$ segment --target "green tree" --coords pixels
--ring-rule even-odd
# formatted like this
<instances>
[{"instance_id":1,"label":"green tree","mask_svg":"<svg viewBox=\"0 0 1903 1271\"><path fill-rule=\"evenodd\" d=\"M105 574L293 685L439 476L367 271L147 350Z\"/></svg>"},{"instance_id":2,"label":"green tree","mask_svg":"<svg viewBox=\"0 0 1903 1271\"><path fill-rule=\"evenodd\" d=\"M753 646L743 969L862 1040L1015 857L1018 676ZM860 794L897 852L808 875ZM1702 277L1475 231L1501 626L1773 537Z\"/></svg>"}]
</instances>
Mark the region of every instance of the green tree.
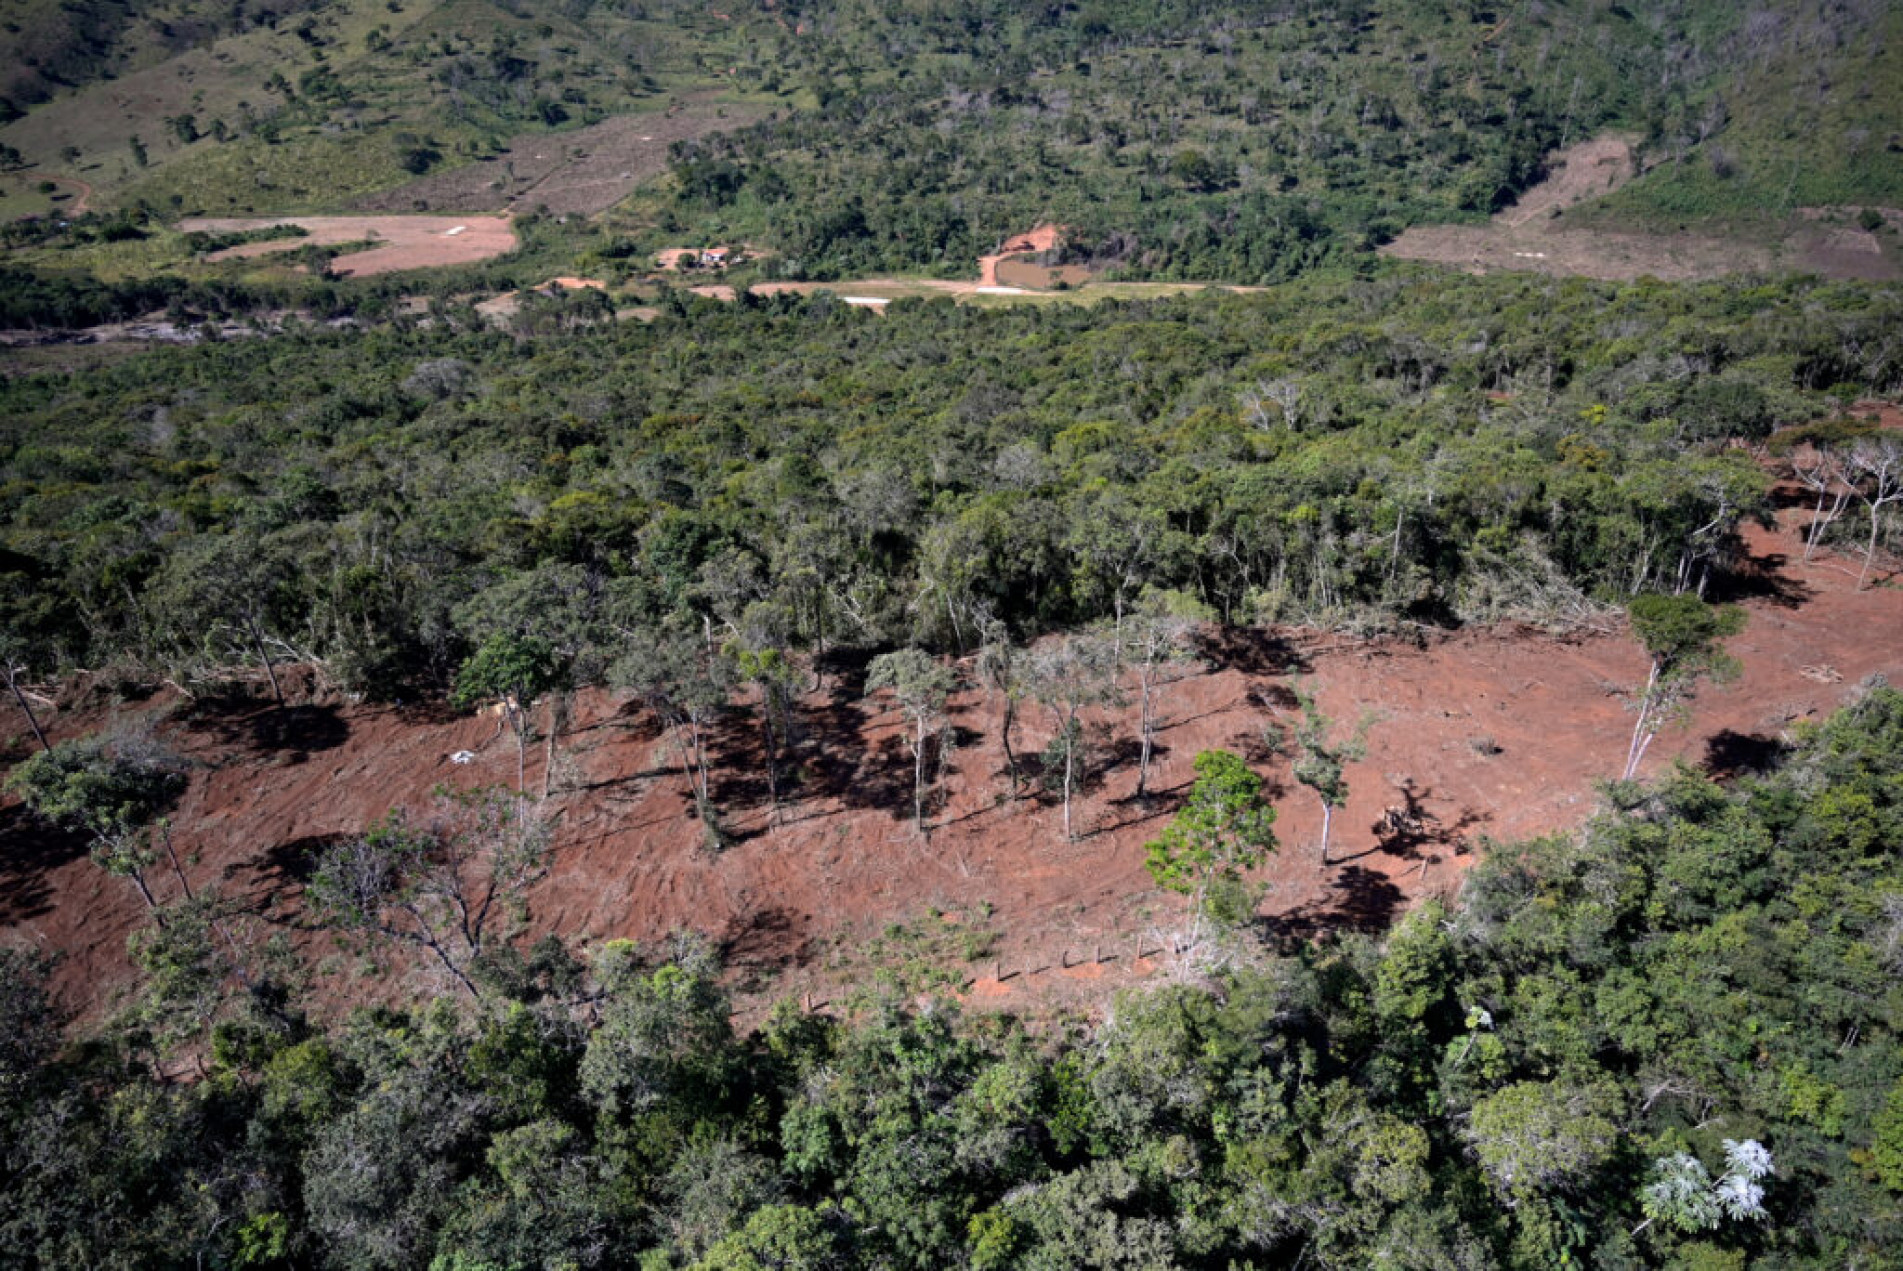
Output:
<instances>
[{"instance_id":1,"label":"green tree","mask_svg":"<svg viewBox=\"0 0 1903 1271\"><path fill-rule=\"evenodd\" d=\"M1473 1108L1466 1134L1490 1180L1504 1197L1524 1200L1546 1192L1579 1191L1613 1157L1620 1139L1616 1121L1624 1104L1616 1088L1606 1083L1518 1082L1480 1100Z\"/></svg>"},{"instance_id":2,"label":"green tree","mask_svg":"<svg viewBox=\"0 0 1903 1271\"><path fill-rule=\"evenodd\" d=\"M744 1226L716 1242L694 1266L693 1271L828 1271L846 1264L838 1228L844 1227L844 1216L828 1201L816 1209L787 1204L767 1204L753 1211Z\"/></svg>"},{"instance_id":3,"label":"green tree","mask_svg":"<svg viewBox=\"0 0 1903 1271\"><path fill-rule=\"evenodd\" d=\"M1681 717L1700 680L1727 681L1739 674L1739 663L1724 650L1721 641L1743 630L1745 614L1733 606L1711 606L1695 595L1644 594L1628 602L1628 614L1633 632L1652 659L1648 679L1636 699L1637 715L1620 780L1633 780L1652 740L1669 721Z\"/></svg>"},{"instance_id":4,"label":"green tree","mask_svg":"<svg viewBox=\"0 0 1903 1271\"><path fill-rule=\"evenodd\" d=\"M1277 814L1262 796L1263 780L1238 756L1222 749L1200 752L1193 763L1197 778L1184 805L1160 837L1146 844L1147 868L1159 886L1191 897L1198 923L1204 915L1214 884L1237 884L1243 871L1256 868L1278 845L1272 828Z\"/></svg>"},{"instance_id":5,"label":"green tree","mask_svg":"<svg viewBox=\"0 0 1903 1271\"><path fill-rule=\"evenodd\" d=\"M1890 1089L1882 1107L1874 1117L1871 1159L1880 1184L1892 1192L1903 1194L1903 1079L1899 1079Z\"/></svg>"},{"instance_id":6,"label":"green tree","mask_svg":"<svg viewBox=\"0 0 1903 1271\"><path fill-rule=\"evenodd\" d=\"M1365 758L1368 734L1374 724L1374 715L1365 712L1350 735L1344 738L1331 738L1336 722L1321 711L1315 693L1298 684L1293 688L1303 714L1291 732L1298 752L1292 765L1292 774L1298 782L1314 791L1322 803L1323 820L1320 844L1321 864L1329 866L1329 847L1333 813L1345 803L1349 794L1344 765Z\"/></svg>"},{"instance_id":7,"label":"green tree","mask_svg":"<svg viewBox=\"0 0 1903 1271\"><path fill-rule=\"evenodd\" d=\"M108 872L129 879L155 915L159 909L146 872L156 862L161 844L169 848L168 830L160 818L184 790L187 781L176 758L148 736L136 735L100 736L65 742L37 753L15 768L5 783L34 812L47 820L82 830L92 837L92 859Z\"/></svg>"},{"instance_id":8,"label":"green tree","mask_svg":"<svg viewBox=\"0 0 1903 1271\"><path fill-rule=\"evenodd\" d=\"M486 640L457 672L451 703L462 710L487 702L495 704L516 740L518 751L518 793L524 791L528 718L535 700L561 682L561 669L551 646L543 639L500 632Z\"/></svg>"},{"instance_id":9,"label":"green tree","mask_svg":"<svg viewBox=\"0 0 1903 1271\"><path fill-rule=\"evenodd\" d=\"M611 1145L626 1142L639 1149L643 1120L673 1113L686 1123L717 1115L737 1086L741 1056L734 1044L728 997L718 982L719 961L705 941L687 939L677 942L666 963L654 968L629 941L608 942L597 955L594 972L600 985L599 1024L589 1036L579 1070L582 1094L601 1118L601 1132Z\"/></svg>"},{"instance_id":10,"label":"green tree","mask_svg":"<svg viewBox=\"0 0 1903 1271\"><path fill-rule=\"evenodd\" d=\"M255 656L267 675L277 707L284 708L285 698L272 651L274 617L287 601L283 593L294 588L293 571L281 552L234 534L200 537L171 556L157 592L156 615L178 643L202 650L218 664L243 660L247 651Z\"/></svg>"},{"instance_id":11,"label":"green tree","mask_svg":"<svg viewBox=\"0 0 1903 1271\"><path fill-rule=\"evenodd\" d=\"M192 1046L202 1074L206 1046L214 1026L238 992L255 987L245 952L234 933L234 925L244 921L245 907L210 890L194 894L188 890L183 898L164 906L163 921L133 933L128 942L129 952L145 978L140 996L123 1018L123 1026L138 1034L157 1056L169 1055L182 1046Z\"/></svg>"},{"instance_id":12,"label":"green tree","mask_svg":"<svg viewBox=\"0 0 1903 1271\"><path fill-rule=\"evenodd\" d=\"M42 1068L60 1049L64 1020L48 986L57 959L36 949L0 946L0 1127L6 1127L11 1120L10 1112L38 1081Z\"/></svg>"}]
</instances>

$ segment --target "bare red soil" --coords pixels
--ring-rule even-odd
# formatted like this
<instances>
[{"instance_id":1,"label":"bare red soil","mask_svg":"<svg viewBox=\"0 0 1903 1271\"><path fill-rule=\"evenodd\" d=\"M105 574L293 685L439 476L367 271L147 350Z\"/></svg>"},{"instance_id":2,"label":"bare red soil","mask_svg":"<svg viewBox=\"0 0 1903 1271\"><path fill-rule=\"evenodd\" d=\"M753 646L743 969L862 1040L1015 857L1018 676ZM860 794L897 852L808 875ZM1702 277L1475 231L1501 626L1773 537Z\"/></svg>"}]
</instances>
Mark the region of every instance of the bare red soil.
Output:
<instances>
[{"instance_id":1,"label":"bare red soil","mask_svg":"<svg viewBox=\"0 0 1903 1271\"><path fill-rule=\"evenodd\" d=\"M331 272L340 276L365 276L429 267L475 263L514 251L517 241L510 217L377 216L347 217L291 216L271 218L187 218L177 225L181 231L238 232L293 223L309 231L306 238L247 243L212 254L211 260L294 252L304 244L332 245L376 239L380 246L340 256L332 262Z\"/></svg>"},{"instance_id":2,"label":"bare red soil","mask_svg":"<svg viewBox=\"0 0 1903 1271\"><path fill-rule=\"evenodd\" d=\"M1007 797L996 705L973 691L954 699L960 741L929 842L910 830L910 769L897 713L863 693L863 667L840 666L802 703L801 785L776 825L769 811L750 722L738 714L719 736L716 796L738 841L716 857L703 852L680 770L650 717L602 692L584 694L561 748L574 767L551 801L560 816L554 870L532 895L532 925L582 941L695 928L721 941L751 1002L782 992L826 994L866 971L853 954L869 934L930 907L972 914L988 904L1003 943L977 966L955 965L984 1003L1094 999L1161 964L1161 935L1182 924L1182 902L1151 887L1142 845L1166 823L1200 749L1223 746L1247 755L1272 784L1282 848L1262 874L1272 886L1262 913L1285 936L1384 926L1423 895L1455 892L1483 839L1514 840L1578 826L1595 807L1594 782L1616 773L1631 723L1625 694L1644 678L1644 655L1622 629L1586 630L1563 638L1510 626L1406 640L1361 641L1303 630L1208 633L1209 668L1169 690L1151 805L1136 803L1132 712L1107 716L1109 765L1077 807L1078 841L1065 842L1054 802ZM56 736L78 736L143 713L196 768L174 821L193 881L250 898L320 960L332 950L327 938L302 930L297 896L311 853L399 807L424 805L433 787L513 782L515 746L490 717L453 716L433 707L358 704L308 688L292 711L191 704L171 695L109 709L72 687L51 722ZM1745 670L1738 682L1700 694L1688 729L1661 735L1645 766L1653 774L1679 759L1724 774L1763 764L1795 722L1828 713L1874 673L1903 678L1903 592L1889 579L1858 593L1853 563L1828 553L1802 564L1795 508L1778 530L1749 533L1758 573L1743 600L1751 622L1731 643ZM125 938L143 919L133 888L93 866L80 839L42 829L9 802L0 806L0 935L65 951L59 983L75 1007L97 1015L131 982ZM1377 712L1367 758L1349 769L1352 798L1335 819L1334 863L1320 863L1318 804L1262 742L1264 724L1290 716L1297 673L1340 721ZM325 988L336 1001L398 991L341 974ZM1032 711L1015 738L1020 754L1036 753L1049 726ZM540 753L530 752L529 789L540 785ZM1405 826L1380 826L1394 808Z\"/></svg>"}]
</instances>

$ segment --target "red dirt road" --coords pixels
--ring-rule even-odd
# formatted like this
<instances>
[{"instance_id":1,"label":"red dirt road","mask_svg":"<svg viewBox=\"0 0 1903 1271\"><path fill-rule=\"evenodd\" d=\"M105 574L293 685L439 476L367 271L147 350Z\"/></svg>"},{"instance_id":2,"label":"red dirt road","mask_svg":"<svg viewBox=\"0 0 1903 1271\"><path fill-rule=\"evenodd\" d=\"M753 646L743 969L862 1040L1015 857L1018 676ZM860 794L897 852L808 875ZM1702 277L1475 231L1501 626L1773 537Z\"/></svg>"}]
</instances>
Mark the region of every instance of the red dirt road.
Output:
<instances>
[{"instance_id":1,"label":"red dirt road","mask_svg":"<svg viewBox=\"0 0 1903 1271\"><path fill-rule=\"evenodd\" d=\"M1043 977L980 982L985 1000L1029 1002L1049 984L1091 1000L1129 981L1129 941L1177 925L1181 903L1150 888L1142 846L1168 819L1170 803L1134 804L1129 714L1113 721L1120 761L1078 806L1079 842L1063 842L1055 805L1005 799L995 706L973 692L954 699L955 723L965 731L930 844L914 839L908 823L910 771L898 716L846 674L803 702L805 793L770 826L750 723L738 715L720 735L716 795L740 840L717 858L700 853L680 771L646 715L594 692L583 696L564 746L575 776L553 799L560 818L554 873L533 894L533 926L579 939L654 938L686 925L719 939L754 995L828 989L858 974L850 953L867 935L932 905L949 911L990 903L1007 967L1056 967ZM1631 722L1622 694L1643 678L1643 654L1620 630L1560 638L1504 627L1411 642L1358 642L1314 632L1235 633L1210 649L1218 666L1170 691L1155 787L1180 795L1197 751L1218 745L1249 755L1274 786L1282 848L1264 873L1273 888L1263 909L1286 934L1385 924L1422 894L1455 891L1480 836L1509 840L1577 826L1594 807L1593 782L1616 773ZM274 738L272 711L163 715L169 698L119 709L117 715L159 714L161 732L198 766L174 819L194 882L248 897L296 931L299 875L310 852L397 807L423 805L432 786L512 782L515 745L491 720L317 698L299 709L291 736ZM1739 682L1700 695L1689 730L1661 735L1645 766L1654 774L1677 758L1726 770L1762 756L1793 723L1831 711L1873 672L1903 679L1903 590L1892 584L1854 591L1854 564L1828 554L1802 565L1790 510L1782 529L1749 536L1765 575L1744 632L1731 642L1745 669ZM131 886L92 865L81 842L37 828L16 806L0 805L0 937L64 950L60 984L73 1006L97 1015L132 981L124 940L143 916ZM1378 711L1367 760L1349 768L1352 798L1335 820L1334 865L1319 864L1317 803L1259 743L1264 723L1290 715L1290 675L1298 669L1338 720ZM1412 843L1383 839L1374 827L1388 808L1412 807L1421 819ZM53 717L57 736L104 728L114 713L75 706ZM396 989L345 977L324 984L335 1000L384 995ZM1126 950L1106 967L1063 968L1064 951ZM1015 739L1020 753L1036 753L1049 729L1033 712ZM315 961L332 951L327 937L298 936ZM540 755L530 754L530 788L540 784ZM448 757L465 748L478 757L465 767Z\"/></svg>"}]
</instances>

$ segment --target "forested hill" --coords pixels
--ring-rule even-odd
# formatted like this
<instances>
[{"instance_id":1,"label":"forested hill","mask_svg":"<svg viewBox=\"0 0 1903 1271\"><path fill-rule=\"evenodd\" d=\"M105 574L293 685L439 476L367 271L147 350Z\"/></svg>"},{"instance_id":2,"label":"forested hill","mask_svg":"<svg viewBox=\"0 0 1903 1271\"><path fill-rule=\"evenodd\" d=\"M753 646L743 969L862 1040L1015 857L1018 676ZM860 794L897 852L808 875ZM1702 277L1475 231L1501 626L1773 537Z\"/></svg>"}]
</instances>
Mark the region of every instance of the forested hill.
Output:
<instances>
[{"instance_id":1,"label":"forested hill","mask_svg":"<svg viewBox=\"0 0 1903 1271\"><path fill-rule=\"evenodd\" d=\"M27 71L0 113L1 158L21 163L20 182L61 174L92 186L95 210L146 207L155 215L339 211L371 195L406 211L405 182L489 159L498 169L438 206L465 212L498 205L504 152L621 115L657 120L689 108L707 117L675 146L670 170L626 181L627 198L598 225L606 242L646 252L681 241L744 241L773 251L775 272L820 280L894 270L963 276L1005 236L1051 220L1071 227L1070 255L1138 277L1265 284L1361 255L1413 223L1482 220L1540 178L1545 155L1609 129L1632 137L1643 175L1592 215L1667 233L1695 224L1754 234L1809 207L1903 205L1903 159L1894 124L1903 103L1903 14L1875 0L1740 6L1699 0L1633 7L1582 0L1511 3L1127 0L1030 6L996 0L885 4L832 0L704 6L671 0L636 5L330 0L214 12L189 3L121 4L84 0L4 33Z\"/></svg>"},{"instance_id":2,"label":"forested hill","mask_svg":"<svg viewBox=\"0 0 1903 1271\"><path fill-rule=\"evenodd\" d=\"M1624 215L1647 225L1787 215L1801 205L1896 202L1903 197L1903 156L1894 145L1894 120L1903 96L1899 14L1881 4L1742 8L1730 5L1312 3L1290 0L1234 5L1141 2L1031 7L978 0L950 5L821 2L797 7L805 35L781 41L773 72L811 83L817 107L684 148L675 215L779 247L797 268L819 278L924 265L954 271L1005 234L1053 218L1074 228L1075 251L1116 260L1135 276L1266 283L1367 248L1415 222L1485 218L1539 178L1546 153L1609 128L1631 133L1650 172L1624 195Z\"/></svg>"},{"instance_id":3,"label":"forested hill","mask_svg":"<svg viewBox=\"0 0 1903 1271\"><path fill-rule=\"evenodd\" d=\"M737 1037L707 949L605 944L585 963L554 940L482 963L488 1009L363 1010L326 1029L310 1021L299 984L259 950L244 991L225 1007L204 991L226 977L216 920L182 907L138 944L152 987L120 1025L63 1050L39 954L0 949L0 1245L21 1265L424 1267L472 1271L551 1266L721 1269L1392 1267L1438 1271L1589 1266L1896 1268L1903 1245L1903 1054L1896 981L1903 968L1903 696L1882 688L1804 736L1777 774L1726 790L1679 772L1573 836L1497 850L1472 876L1459 910L1420 909L1387 938L1326 940L1289 959L1246 957L1222 970L1124 999L1102 1024L1032 1035L1010 1021L865 995L848 1023L785 1006L757 1033ZM211 1030L202 1078L167 1085L152 1078L153 1057Z\"/></svg>"},{"instance_id":4,"label":"forested hill","mask_svg":"<svg viewBox=\"0 0 1903 1271\"><path fill-rule=\"evenodd\" d=\"M1870 429L1846 404L1903 388L1895 295L1842 284L1617 286L1517 277L1449 282L1427 271L1393 271L1371 281L1312 282L1264 295L989 312L910 301L877 318L825 296L723 305L683 296L653 325L607 321L590 294L525 309L516 338L456 309L371 330L314 331L156 351L80 374L19 377L0 386L0 569L7 629L33 667L122 665L192 677L249 653L230 633L250 625L372 695L447 684L473 648L504 631L558 649L565 679L599 683L625 631L714 622L753 647L817 650L842 642L966 651L991 620L1024 637L1117 615L1145 593L1176 594L1229 622L1300 621L1374 629L1514 617L1561 621L1636 591L1732 588L1738 525L1768 510L1768 477L1753 454L1730 444L1811 420L1844 444ZM1835 524L1862 552L1865 518L1857 511ZM1882 515L1874 549L1894 543L1896 517Z\"/></svg>"}]
</instances>

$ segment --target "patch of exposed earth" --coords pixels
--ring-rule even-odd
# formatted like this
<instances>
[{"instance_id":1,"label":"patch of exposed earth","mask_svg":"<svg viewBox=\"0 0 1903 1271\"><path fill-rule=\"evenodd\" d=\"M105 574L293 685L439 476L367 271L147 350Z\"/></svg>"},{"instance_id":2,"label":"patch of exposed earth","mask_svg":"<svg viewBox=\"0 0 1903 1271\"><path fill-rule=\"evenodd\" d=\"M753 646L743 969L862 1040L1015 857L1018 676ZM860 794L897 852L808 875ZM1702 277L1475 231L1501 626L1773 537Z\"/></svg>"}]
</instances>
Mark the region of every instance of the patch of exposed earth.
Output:
<instances>
[{"instance_id":1,"label":"patch of exposed earth","mask_svg":"<svg viewBox=\"0 0 1903 1271\"><path fill-rule=\"evenodd\" d=\"M1049 797L1010 797L996 702L973 690L956 695L950 712L960 732L929 841L912 834L904 721L885 699L864 694L864 662L839 664L799 705L798 786L777 818L768 803L754 723L738 712L716 734L715 797L735 841L718 856L705 853L678 763L648 713L604 693L583 693L559 751L555 869L531 896L533 925L583 942L621 936L652 940L685 926L721 943L755 1007L777 993L828 995L868 971L850 953L876 931L927 909L989 913L1002 943L979 964L954 966L986 1003L1090 1002L1160 966L1158 937L1182 924L1181 901L1152 887L1143 852L1189 786L1196 753L1217 746L1245 754L1270 783L1282 848L1264 869L1266 922L1285 935L1383 926L1422 897L1456 892L1483 837L1509 841L1578 826L1595 807L1594 782L1614 774L1632 722L1627 699L1646 671L1640 648L1616 622L1558 637L1514 625L1371 642L1300 630L1207 633L1206 667L1168 690L1150 804L1136 801L1132 713L1104 713L1106 764L1081 795L1071 842ZM333 946L303 921L298 897L311 852L362 830L393 807L423 807L433 786L514 783L516 747L491 718L350 702L301 678L296 709L195 706L167 696L117 708L71 691L50 721L56 736L82 735L151 712L161 734L196 766L173 823L195 883L247 898L319 962ZM1727 773L1765 762L1794 723L1832 711L1874 673L1903 677L1903 592L1891 580L1857 591L1855 563L1827 552L1801 561L1802 508L1789 508L1776 531L1751 530L1750 624L1730 645L1744 666L1740 680L1700 694L1685 730L1662 734L1645 764L1654 775L1678 759ZM80 1010L100 1013L133 981L124 941L144 917L132 887L92 865L81 840L45 830L0 800L0 936L62 949L61 989ZM1351 766L1330 863L1319 858L1320 807L1263 740L1264 726L1289 720L1298 674L1339 721L1377 713L1366 759ZM336 1002L407 991L338 972L322 988ZM1050 722L1026 711L1013 743L1019 755L1038 753ZM541 785L540 748L529 753L528 786Z\"/></svg>"},{"instance_id":2,"label":"patch of exposed earth","mask_svg":"<svg viewBox=\"0 0 1903 1271\"><path fill-rule=\"evenodd\" d=\"M330 245L374 241L377 246L335 258L330 271L339 276L367 276L420 268L477 263L514 251L517 241L510 217L380 216L289 216L258 218L188 218L178 223L179 230L216 233L241 232L293 224L308 231L305 238L272 240L243 244L211 254L211 260L272 255L296 251L305 244Z\"/></svg>"},{"instance_id":3,"label":"patch of exposed earth","mask_svg":"<svg viewBox=\"0 0 1903 1271\"><path fill-rule=\"evenodd\" d=\"M1607 135L1550 155L1550 176L1484 225L1414 225L1379 250L1386 256L1453 266L1475 274L1508 269L1622 282L1648 276L1665 281L1693 281L1746 273L1785 270L1872 281L1903 278L1894 232L1903 228L1903 217L1891 212L1888 231L1874 233L1857 224L1854 208L1806 208L1767 241L1689 233L1659 233L1576 226L1565 219L1567 209L1612 192L1637 174L1628 140Z\"/></svg>"}]
</instances>

